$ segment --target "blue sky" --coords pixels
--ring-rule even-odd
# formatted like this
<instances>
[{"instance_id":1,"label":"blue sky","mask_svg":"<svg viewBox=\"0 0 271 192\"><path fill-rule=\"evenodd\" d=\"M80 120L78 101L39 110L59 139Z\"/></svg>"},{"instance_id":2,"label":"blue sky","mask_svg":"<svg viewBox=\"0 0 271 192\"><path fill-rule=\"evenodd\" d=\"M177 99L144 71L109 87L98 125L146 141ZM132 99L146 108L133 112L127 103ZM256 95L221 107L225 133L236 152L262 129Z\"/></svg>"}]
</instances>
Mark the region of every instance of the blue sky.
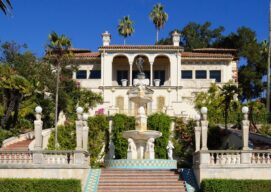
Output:
<instances>
[{"instance_id":1,"label":"blue sky","mask_svg":"<svg viewBox=\"0 0 271 192\"><path fill-rule=\"evenodd\" d=\"M72 39L74 47L90 49L95 52L101 44L101 33L107 30L112 34L112 44L123 44L123 38L119 36L116 29L119 19L126 15L130 15L131 19L135 21L135 33L127 41L128 44L153 44L155 41L155 29L148 16L154 4L161 2L165 7L166 12L169 14L169 19L164 28L160 33L160 37L166 37L170 31L176 28L181 28L191 21L201 23L208 21L212 22L214 28L223 25L226 29L225 34L236 30L239 26L248 26L257 32L258 39L261 40L268 38L268 22L269 0L163 0L159 1L153 0L104 0L100 1L96 0L11 0L14 7L12 15L7 17L0 13L0 24L1 22L0 37L0 41L8 41L13 40L20 43L26 43L31 50L39 56L43 54L48 35L53 30L59 33L63 33Z\"/></svg>"}]
</instances>

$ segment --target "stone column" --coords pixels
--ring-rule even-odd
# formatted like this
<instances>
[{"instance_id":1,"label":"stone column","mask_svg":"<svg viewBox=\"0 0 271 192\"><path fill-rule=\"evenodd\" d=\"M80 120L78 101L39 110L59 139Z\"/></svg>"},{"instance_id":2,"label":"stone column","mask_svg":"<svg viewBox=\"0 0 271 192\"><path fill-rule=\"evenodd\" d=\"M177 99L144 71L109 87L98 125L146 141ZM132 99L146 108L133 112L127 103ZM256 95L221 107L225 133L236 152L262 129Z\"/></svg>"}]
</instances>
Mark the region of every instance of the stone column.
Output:
<instances>
[{"instance_id":1,"label":"stone column","mask_svg":"<svg viewBox=\"0 0 271 192\"><path fill-rule=\"evenodd\" d=\"M243 150L249 150L248 144L249 138L249 123L250 123L248 119L248 111L249 111L248 107L244 106L242 109L242 113L244 114L244 120L242 120L242 130L243 138L242 136L243 144Z\"/></svg>"},{"instance_id":2,"label":"stone column","mask_svg":"<svg viewBox=\"0 0 271 192\"><path fill-rule=\"evenodd\" d=\"M194 130L195 132L195 152L200 151L201 134L200 117L201 119L200 115L196 115L195 119L196 121L196 126Z\"/></svg>"},{"instance_id":3,"label":"stone column","mask_svg":"<svg viewBox=\"0 0 271 192\"><path fill-rule=\"evenodd\" d=\"M88 119L88 114L84 113L83 116L83 130L82 128L83 136L83 149L84 151L88 151L88 139L89 129L87 121Z\"/></svg>"},{"instance_id":4,"label":"stone column","mask_svg":"<svg viewBox=\"0 0 271 192\"><path fill-rule=\"evenodd\" d=\"M129 62L129 86L132 86L133 84L132 79L133 81L132 70L133 66L133 62Z\"/></svg>"},{"instance_id":5,"label":"stone column","mask_svg":"<svg viewBox=\"0 0 271 192\"><path fill-rule=\"evenodd\" d=\"M150 86L153 86L153 79L154 81L153 76L153 64L155 63L150 61Z\"/></svg>"},{"instance_id":6,"label":"stone column","mask_svg":"<svg viewBox=\"0 0 271 192\"><path fill-rule=\"evenodd\" d=\"M82 150L83 148L82 144L83 140L82 142L83 125L82 117L83 109L82 107L78 107L76 110L77 114L76 127L76 150Z\"/></svg>"},{"instance_id":7,"label":"stone column","mask_svg":"<svg viewBox=\"0 0 271 192\"><path fill-rule=\"evenodd\" d=\"M41 119L42 108L39 106L38 105L35 109L36 115L36 120L34 122L34 128L35 142L34 146L33 161L34 164L42 164L43 160L43 156L41 151L42 149L42 131L43 121Z\"/></svg>"},{"instance_id":8,"label":"stone column","mask_svg":"<svg viewBox=\"0 0 271 192\"><path fill-rule=\"evenodd\" d=\"M202 107L201 110L202 117L201 124L201 131L202 141L202 145L201 150L208 150L207 145L208 129L208 124L207 115L208 109L206 107Z\"/></svg>"}]
</instances>

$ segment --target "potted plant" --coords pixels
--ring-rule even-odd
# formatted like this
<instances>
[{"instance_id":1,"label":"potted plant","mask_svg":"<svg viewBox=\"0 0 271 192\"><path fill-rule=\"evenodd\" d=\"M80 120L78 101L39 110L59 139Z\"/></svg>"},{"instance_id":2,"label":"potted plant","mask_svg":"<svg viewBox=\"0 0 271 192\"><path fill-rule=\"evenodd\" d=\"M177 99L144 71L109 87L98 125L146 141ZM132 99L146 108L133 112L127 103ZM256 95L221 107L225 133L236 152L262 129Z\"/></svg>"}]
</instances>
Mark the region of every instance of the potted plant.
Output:
<instances>
[{"instance_id":1,"label":"potted plant","mask_svg":"<svg viewBox=\"0 0 271 192\"><path fill-rule=\"evenodd\" d=\"M160 87L160 79L154 79L154 85L158 87L159 85Z\"/></svg>"},{"instance_id":2,"label":"potted plant","mask_svg":"<svg viewBox=\"0 0 271 192\"><path fill-rule=\"evenodd\" d=\"M122 86L125 86L123 87L127 86L128 80L126 79L121 79Z\"/></svg>"}]
</instances>

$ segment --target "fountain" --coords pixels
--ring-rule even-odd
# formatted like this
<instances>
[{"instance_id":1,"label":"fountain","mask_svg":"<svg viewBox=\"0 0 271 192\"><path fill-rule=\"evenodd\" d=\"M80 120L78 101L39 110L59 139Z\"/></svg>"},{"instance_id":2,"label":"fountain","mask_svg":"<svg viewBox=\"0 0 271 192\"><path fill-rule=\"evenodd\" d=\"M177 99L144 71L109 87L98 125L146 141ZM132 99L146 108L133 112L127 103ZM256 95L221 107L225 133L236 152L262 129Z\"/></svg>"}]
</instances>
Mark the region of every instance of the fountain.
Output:
<instances>
[{"instance_id":1,"label":"fountain","mask_svg":"<svg viewBox=\"0 0 271 192\"><path fill-rule=\"evenodd\" d=\"M124 131L122 134L124 138L128 140L127 159L112 159L106 161L106 167L115 168L119 168L123 169L127 168L136 169L175 169L177 165L177 162L171 158L167 159L155 159L154 145L155 139L162 136L162 132L147 129L147 116L145 110L147 104L152 101L152 95L153 91L147 87L149 80L145 78L145 75L143 71L143 66L144 60L140 56L136 61L136 65L139 71L136 79L134 79L134 87L129 90L129 98L138 108L136 116L136 121L135 130Z\"/></svg>"},{"instance_id":2,"label":"fountain","mask_svg":"<svg viewBox=\"0 0 271 192\"><path fill-rule=\"evenodd\" d=\"M134 141L136 147L136 151L134 150L128 150L128 155L127 159L154 159L154 147L154 143L153 145L155 139L162 136L162 133L158 131L148 130L147 129L147 118L145 110L145 106L150 102L152 101L152 98L147 95L149 94L146 94L146 84L144 83L145 79L145 75L143 72L143 64L144 60L140 57L136 62L137 68L138 66L139 73L137 76L136 86L132 91L131 89L132 96L129 97L130 101L134 102L137 107L138 105L138 110L137 110L135 130L132 130L123 132L123 137L129 140L129 144L133 143Z\"/></svg>"}]
</instances>

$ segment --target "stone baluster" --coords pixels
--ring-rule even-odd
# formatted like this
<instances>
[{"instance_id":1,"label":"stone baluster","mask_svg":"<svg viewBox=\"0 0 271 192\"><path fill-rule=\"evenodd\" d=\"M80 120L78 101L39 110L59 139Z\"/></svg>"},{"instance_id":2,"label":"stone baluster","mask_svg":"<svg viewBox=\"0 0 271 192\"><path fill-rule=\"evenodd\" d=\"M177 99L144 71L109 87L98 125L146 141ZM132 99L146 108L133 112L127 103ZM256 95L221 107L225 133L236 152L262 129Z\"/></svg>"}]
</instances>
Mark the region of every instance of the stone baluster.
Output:
<instances>
[{"instance_id":1,"label":"stone baluster","mask_svg":"<svg viewBox=\"0 0 271 192\"><path fill-rule=\"evenodd\" d=\"M201 129L202 145L201 150L208 150L207 145L208 129L208 124L207 115L208 109L206 107L202 107L201 110L202 117L201 124Z\"/></svg>"},{"instance_id":2,"label":"stone baluster","mask_svg":"<svg viewBox=\"0 0 271 192\"><path fill-rule=\"evenodd\" d=\"M42 131L43 121L41 119L42 108L39 106L38 105L35 109L36 116L36 120L34 122L34 128L35 142L34 146L33 161L34 164L42 164L43 162L43 155L41 151L42 149Z\"/></svg>"},{"instance_id":3,"label":"stone baluster","mask_svg":"<svg viewBox=\"0 0 271 192\"><path fill-rule=\"evenodd\" d=\"M195 119L196 121L196 126L194 130L195 132L195 152L200 151L201 134L200 119L201 118L200 115L196 115Z\"/></svg>"}]
</instances>

